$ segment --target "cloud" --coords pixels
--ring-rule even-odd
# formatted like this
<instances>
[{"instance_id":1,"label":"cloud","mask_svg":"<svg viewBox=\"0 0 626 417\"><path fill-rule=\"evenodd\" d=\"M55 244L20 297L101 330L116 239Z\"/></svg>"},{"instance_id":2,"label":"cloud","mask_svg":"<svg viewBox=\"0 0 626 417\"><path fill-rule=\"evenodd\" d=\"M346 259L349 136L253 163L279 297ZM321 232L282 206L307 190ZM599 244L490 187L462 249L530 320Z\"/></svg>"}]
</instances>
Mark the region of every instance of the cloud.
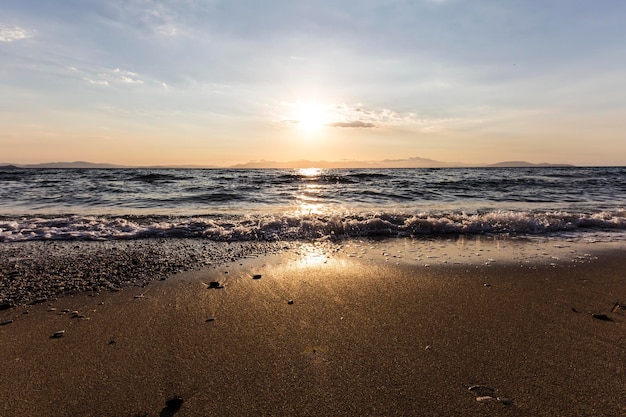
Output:
<instances>
[{"instance_id":1,"label":"cloud","mask_svg":"<svg viewBox=\"0 0 626 417\"><path fill-rule=\"evenodd\" d=\"M139 6L139 9L134 11L138 16L139 21L143 24L145 28L160 36L167 37L176 37L182 35L185 31L178 21L180 17L176 11L176 7L168 6L165 1L164 3L154 4L150 7L146 8Z\"/></svg>"},{"instance_id":2,"label":"cloud","mask_svg":"<svg viewBox=\"0 0 626 417\"><path fill-rule=\"evenodd\" d=\"M113 84L135 84L139 85L144 84L144 82L137 73L116 68L115 69L95 74L80 70L74 67L67 67L70 71L85 74L82 78L83 80L88 82L93 85L105 86L109 86Z\"/></svg>"},{"instance_id":3,"label":"cloud","mask_svg":"<svg viewBox=\"0 0 626 417\"><path fill-rule=\"evenodd\" d=\"M163 24L165 25L160 25L156 27L155 26L155 31L159 34L163 36L170 37L174 37L178 35L179 33L179 29L175 26L171 24Z\"/></svg>"},{"instance_id":4,"label":"cloud","mask_svg":"<svg viewBox=\"0 0 626 417\"><path fill-rule=\"evenodd\" d=\"M93 85L100 85L107 86L109 85L108 81L104 80L95 80L85 77L81 78Z\"/></svg>"},{"instance_id":5,"label":"cloud","mask_svg":"<svg viewBox=\"0 0 626 417\"><path fill-rule=\"evenodd\" d=\"M4 42L7 43L15 41L27 39L33 36L25 30L21 28L16 26L12 27L4 27L0 26L0 42Z\"/></svg>"},{"instance_id":6,"label":"cloud","mask_svg":"<svg viewBox=\"0 0 626 417\"><path fill-rule=\"evenodd\" d=\"M330 127L347 128L374 128L378 126L373 123L357 120L353 121L343 122L337 122L329 123L326 125Z\"/></svg>"},{"instance_id":7,"label":"cloud","mask_svg":"<svg viewBox=\"0 0 626 417\"><path fill-rule=\"evenodd\" d=\"M414 124L422 121L413 113L403 113L397 112L387 109L374 109L368 108L359 103L355 105L340 104L335 106L333 111L336 119L327 125L331 127L346 128L372 128L379 127L383 125L393 125Z\"/></svg>"},{"instance_id":8,"label":"cloud","mask_svg":"<svg viewBox=\"0 0 626 417\"><path fill-rule=\"evenodd\" d=\"M112 73L107 74L103 74L103 76L112 78L120 82L128 84L142 84L144 83L141 79L137 78L138 74L134 72L129 71L125 71L118 68L115 68Z\"/></svg>"},{"instance_id":9,"label":"cloud","mask_svg":"<svg viewBox=\"0 0 626 417\"><path fill-rule=\"evenodd\" d=\"M136 79L126 76L119 76L117 79L118 81L129 84L143 84L144 82L142 80Z\"/></svg>"},{"instance_id":10,"label":"cloud","mask_svg":"<svg viewBox=\"0 0 626 417\"><path fill-rule=\"evenodd\" d=\"M282 124L289 126L294 126L310 119L314 119L324 126L331 128L351 128L368 129L406 125L419 125L423 127L428 124L426 120L418 117L415 113L403 113L387 109L370 108L360 103L351 105L343 103L337 104L304 103L300 101L294 102L281 102L281 106L287 110L288 114L283 114L279 119Z\"/></svg>"}]
</instances>

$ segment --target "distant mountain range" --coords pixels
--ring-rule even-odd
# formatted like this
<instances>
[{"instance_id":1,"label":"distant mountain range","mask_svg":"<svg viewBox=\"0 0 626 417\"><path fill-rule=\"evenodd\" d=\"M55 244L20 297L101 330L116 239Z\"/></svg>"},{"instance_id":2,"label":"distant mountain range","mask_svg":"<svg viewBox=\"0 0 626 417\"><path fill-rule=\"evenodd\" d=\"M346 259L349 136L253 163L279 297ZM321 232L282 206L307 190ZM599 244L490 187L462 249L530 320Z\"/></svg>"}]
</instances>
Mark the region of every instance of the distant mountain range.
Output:
<instances>
[{"instance_id":1,"label":"distant mountain range","mask_svg":"<svg viewBox=\"0 0 626 417\"><path fill-rule=\"evenodd\" d=\"M265 168L442 168L465 167L492 167L496 168L505 167L570 167L574 165L545 163L536 164L523 161L509 161L492 164L470 164L459 162L444 162L418 157L412 157L405 159L388 159L380 161L317 161L303 160L282 162L261 160L228 166L202 165L142 166L128 166L103 163L94 163L82 161L70 162L58 162L34 164L0 164L2 169L20 169L27 168L86 169L139 168L156 169L177 168L181 169L208 168L252 169Z\"/></svg>"}]
</instances>

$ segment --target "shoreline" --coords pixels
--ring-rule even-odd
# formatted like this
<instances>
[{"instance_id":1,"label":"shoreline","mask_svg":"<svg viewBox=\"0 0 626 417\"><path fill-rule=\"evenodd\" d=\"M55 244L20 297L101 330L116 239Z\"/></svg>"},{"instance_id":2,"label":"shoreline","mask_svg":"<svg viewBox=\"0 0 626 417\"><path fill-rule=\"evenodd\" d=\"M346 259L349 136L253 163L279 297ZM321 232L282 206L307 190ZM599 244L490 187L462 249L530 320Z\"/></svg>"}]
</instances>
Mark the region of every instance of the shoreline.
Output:
<instances>
[{"instance_id":1,"label":"shoreline","mask_svg":"<svg viewBox=\"0 0 626 417\"><path fill-rule=\"evenodd\" d=\"M501 262L564 264L571 261L580 263L594 258L594 252L626 248L626 242L597 242L544 238L523 238L476 236L459 236L449 238L356 238L334 241L251 241L219 242L197 238L90 241L32 241L0 243L0 310L28 304L40 304L66 296L84 293L97 294L108 291L116 292L125 287L134 286L145 286L156 280L164 280L183 272L221 265L243 259L305 248L317 248L312 251L343 251L348 257L362 258L367 257L384 261L405 262L428 267L442 263L477 265L484 263L488 265Z\"/></svg>"},{"instance_id":2,"label":"shoreline","mask_svg":"<svg viewBox=\"0 0 626 417\"><path fill-rule=\"evenodd\" d=\"M448 241L349 241L339 245L311 242L265 254L241 258L172 275L166 280L122 287L119 292L82 293L0 311L0 321L14 320L0 327L0 355L4 377L0 381L0 416L120 416L362 415L501 415L522 416L595 415L620 416L626 412L624 327L626 323L626 307L612 308L626 304L624 244L600 245L558 241L542 242L455 239ZM167 408L167 399L182 398L180 409ZM223 288L211 288L210 281L218 281ZM592 317L603 314L609 321ZM51 337L63 330L62 337Z\"/></svg>"}]
</instances>

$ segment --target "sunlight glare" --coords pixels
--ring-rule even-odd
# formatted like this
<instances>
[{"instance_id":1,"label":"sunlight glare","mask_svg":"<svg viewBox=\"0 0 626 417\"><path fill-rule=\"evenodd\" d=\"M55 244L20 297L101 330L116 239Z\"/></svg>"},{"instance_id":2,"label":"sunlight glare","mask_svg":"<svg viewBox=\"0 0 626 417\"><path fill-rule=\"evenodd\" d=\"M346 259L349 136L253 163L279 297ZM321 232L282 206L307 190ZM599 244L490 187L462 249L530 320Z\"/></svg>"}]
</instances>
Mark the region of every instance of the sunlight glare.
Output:
<instances>
[{"instance_id":1,"label":"sunlight glare","mask_svg":"<svg viewBox=\"0 0 626 417\"><path fill-rule=\"evenodd\" d=\"M324 264L328 262L327 250L325 247L307 243L302 245L299 249L300 257L298 263L301 267L305 267L318 266Z\"/></svg>"},{"instance_id":2,"label":"sunlight glare","mask_svg":"<svg viewBox=\"0 0 626 417\"><path fill-rule=\"evenodd\" d=\"M314 177L319 176L321 172L321 168L315 168L311 167L313 168L302 168L298 170L299 174L305 177Z\"/></svg>"},{"instance_id":3,"label":"sunlight glare","mask_svg":"<svg viewBox=\"0 0 626 417\"><path fill-rule=\"evenodd\" d=\"M311 132L319 130L329 123L329 117L327 109L321 105L313 103L297 102L294 106L294 120L296 120L298 128L306 132Z\"/></svg>"}]
</instances>

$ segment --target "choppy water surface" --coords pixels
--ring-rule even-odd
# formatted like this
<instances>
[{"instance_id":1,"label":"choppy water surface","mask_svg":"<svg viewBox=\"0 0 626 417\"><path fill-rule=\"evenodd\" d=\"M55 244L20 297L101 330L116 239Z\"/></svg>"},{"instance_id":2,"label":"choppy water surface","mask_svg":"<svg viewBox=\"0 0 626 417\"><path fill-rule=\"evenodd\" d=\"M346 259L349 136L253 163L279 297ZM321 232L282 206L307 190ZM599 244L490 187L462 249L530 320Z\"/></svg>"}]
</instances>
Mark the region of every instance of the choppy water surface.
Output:
<instances>
[{"instance_id":1,"label":"choppy water surface","mask_svg":"<svg viewBox=\"0 0 626 417\"><path fill-rule=\"evenodd\" d=\"M361 236L438 236L456 234L484 234L582 236L606 240L622 240L626 234L626 168L533 168L411 169L266 170L106 169L0 169L0 241L76 239L81 240L133 239L155 237L200 237L215 240L262 240L334 238Z\"/></svg>"}]
</instances>

